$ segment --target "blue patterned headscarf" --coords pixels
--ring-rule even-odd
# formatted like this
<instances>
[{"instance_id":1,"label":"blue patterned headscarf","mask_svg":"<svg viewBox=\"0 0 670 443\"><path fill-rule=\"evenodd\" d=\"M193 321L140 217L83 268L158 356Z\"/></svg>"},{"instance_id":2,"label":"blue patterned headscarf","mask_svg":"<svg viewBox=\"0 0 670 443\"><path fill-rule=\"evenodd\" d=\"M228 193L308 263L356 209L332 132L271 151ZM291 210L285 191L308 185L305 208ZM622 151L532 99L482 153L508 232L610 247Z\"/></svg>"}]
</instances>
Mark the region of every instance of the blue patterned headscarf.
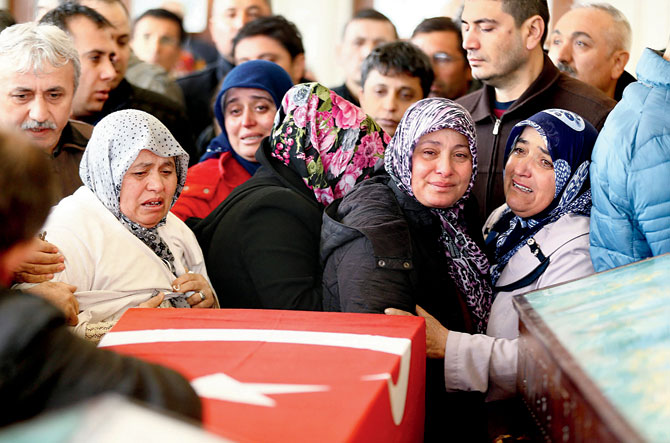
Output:
<instances>
[{"instance_id":1,"label":"blue patterned headscarf","mask_svg":"<svg viewBox=\"0 0 670 443\"><path fill-rule=\"evenodd\" d=\"M250 174L254 174L259 164L245 159L235 153L230 144L224 124L223 101L226 92L233 88L250 88L264 90L270 94L278 110L285 93L293 86L291 78L285 70L275 63L264 60L251 60L238 65L227 74L215 101L214 112L222 132L210 142L205 153L199 161L203 161L212 158L217 158L224 152L230 151L234 157Z\"/></svg>"},{"instance_id":2,"label":"blue patterned headscarf","mask_svg":"<svg viewBox=\"0 0 670 443\"><path fill-rule=\"evenodd\" d=\"M386 169L399 189L416 200L411 186L412 172L412 158L415 146L422 136L443 129L451 129L466 137L472 157L472 173L469 184L463 196L449 208L430 208L431 212L439 219L442 229L439 241L441 247L448 259L450 276L465 298L466 303L476 325L478 332L485 332L492 299L492 291L489 282L489 264L485 255L467 232L463 215L463 208L474 184L477 168L477 155L475 126L471 116L462 106L450 100L441 98L430 98L418 101L406 111L386 151L384 163Z\"/></svg>"},{"instance_id":3,"label":"blue patterned headscarf","mask_svg":"<svg viewBox=\"0 0 670 443\"><path fill-rule=\"evenodd\" d=\"M560 109L548 109L520 122L512 129L506 145L504 160L505 165L512 150L525 127L531 127L538 131L545 143L554 164L555 182L554 200L543 211L531 217L523 218L516 215L508 208L493 228L498 235L495 239L495 264L492 268L491 273L494 285L511 257L535 234L544 226L557 220L564 215L572 213L589 216L591 207L591 196L589 176L589 169L591 154L597 135L596 129L588 122L575 113Z\"/></svg>"}]
</instances>

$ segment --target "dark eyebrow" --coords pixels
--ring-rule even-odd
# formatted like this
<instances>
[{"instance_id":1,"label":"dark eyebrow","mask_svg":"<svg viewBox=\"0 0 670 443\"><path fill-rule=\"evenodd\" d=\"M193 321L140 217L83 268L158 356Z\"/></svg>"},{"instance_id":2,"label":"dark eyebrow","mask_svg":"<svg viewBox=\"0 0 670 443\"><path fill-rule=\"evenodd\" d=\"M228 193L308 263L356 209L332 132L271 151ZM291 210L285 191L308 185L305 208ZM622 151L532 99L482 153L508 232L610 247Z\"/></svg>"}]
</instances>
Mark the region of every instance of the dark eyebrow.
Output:
<instances>
[{"instance_id":1,"label":"dark eyebrow","mask_svg":"<svg viewBox=\"0 0 670 443\"><path fill-rule=\"evenodd\" d=\"M104 56L105 53L106 52L101 50L95 49L92 50L87 52L83 54L84 56L93 55Z\"/></svg>"},{"instance_id":2,"label":"dark eyebrow","mask_svg":"<svg viewBox=\"0 0 670 443\"><path fill-rule=\"evenodd\" d=\"M555 34L562 35L560 31L561 30L555 29L552 32L552 34Z\"/></svg>"},{"instance_id":3,"label":"dark eyebrow","mask_svg":"<svg viewBox=\"0 0 670 443\"><path fill-rule=\"evenodd\" d=\"M481 18L483 19L478 19L474 21L474 24L478 24L476 25L483 24L498 24L498 21L493 19L485 18Z\"/></svg>"}]
</instances>

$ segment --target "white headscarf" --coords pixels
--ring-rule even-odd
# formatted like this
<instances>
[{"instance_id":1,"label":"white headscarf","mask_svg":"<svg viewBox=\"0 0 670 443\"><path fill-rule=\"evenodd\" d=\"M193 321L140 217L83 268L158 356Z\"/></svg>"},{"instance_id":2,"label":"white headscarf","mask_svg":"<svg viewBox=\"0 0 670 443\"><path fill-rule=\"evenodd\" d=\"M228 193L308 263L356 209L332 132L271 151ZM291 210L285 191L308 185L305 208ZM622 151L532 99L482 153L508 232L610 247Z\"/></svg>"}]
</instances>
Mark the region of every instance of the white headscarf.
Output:
<instances>
[{"instance_id":1,"label":"white headscarf","mask_svg":"<svg viewBox=\"0 0 670 443\"><path fill-rule=\"evenodd\" d=\"M185 183L189 157L170 132L157 118L145 112L137 110L123 110L109 114L96 125L82 158L80 165L80 176L83 182L116 217L120 219L120 198L121 186L124 176L139 154L141 150L145 149L161 157L176 157L175 162L178 184L170 208L179 196Z\"/></svg>"},{"instance_id":2,"label":"white headscarf","mask_svg":"<svg viewBox=\"0 0 670 443\"><path fill-rule=\"evenodd\" d=\"M155 117L145 112L137 110L122 110L110 114L101 120L95 127L91 138L88 143L80 164L80 176L84 185L90 189L102 203L131 233L137 237L158 255L174 273L174 256L158 233L157 228L165 224L165 217L155 226L146 229L120 212L120 198L122 182L126 173L141 151L145 149L163 158L174 157L178 183L170 207L176 202L185 183L189 157L165 126Z\"/></svg>"}]
</instances>

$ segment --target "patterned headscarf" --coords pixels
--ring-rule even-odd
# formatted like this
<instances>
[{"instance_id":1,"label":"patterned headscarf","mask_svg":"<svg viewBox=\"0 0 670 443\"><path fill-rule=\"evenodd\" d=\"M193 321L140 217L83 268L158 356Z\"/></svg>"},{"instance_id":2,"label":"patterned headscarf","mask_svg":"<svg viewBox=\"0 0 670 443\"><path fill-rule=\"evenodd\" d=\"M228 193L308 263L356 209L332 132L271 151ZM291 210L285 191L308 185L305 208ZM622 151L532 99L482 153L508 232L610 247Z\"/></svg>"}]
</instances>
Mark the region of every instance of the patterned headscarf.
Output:
<instances>
[{"instance_id":1,"label":"patterned headscarf","mask_svg":"<svg viewBox=\"0 0 670 443\"><path fill-rule=\"evenodd\" d=\"M121 188L124 176L137 157L141 150L145 149L161 157L174 157L178 182L170 207L174 204L180 194L185 182L189 156L181 147L166 127L155 117L145 112L137 110L122 110L110 114L101 120L95 127L82 158L80 165L80 176L84 185L92 191L109 211L132 233L140 239L160 257L174 273L174 258L166 243L159 236L157 228L165 223L165 217L155 227L145 228L127 218L120 210L120 200Z\"/></svg>"},{"instance_id":2,"label":"patterned headscarf","mask_svg":"<svg viewBox=\"0 0 670 443\"><path fill-rule=\"evenodd\" d=\"M252 175L260 165L245 159L232 150L225 127L223 107L223 100L226 93L233 88L250 88L263 90L269 93L273 100L277 109L279 109L283 98L286 93L293 85L291 78L285 70L275 63L264 60L251 60L235 67L227 74L215 101L214 112L216 118L221 129L221 133L211 141L205 154L201 157L200 161L219 157L221 153L231 151L235 159Z\"/></svg>"},{"instance_id":3,"label":"patterned headscarf","mask_svg":"<svg viewBox=\"0 0 670 443\"><path fill-rule=\"evenodd\" d=\"M505 165L512 150L525 127L531 127L538 131L546 145L554 164L555 182L554 198L547 208L532 217L524 218L516 216L508 207L492 230L499 234L495 239L495 257L496 263L491 269L492 280L495 285L502 271L510 259L525 243L531 237L546 225L557 220L563 215L571 213L589 216L591 207L591 196L589 176L589 169L591 154L597 135L596 129L589 123L573 112L560 109L548 109L516 124L511 132L506 145L504 160Z\"/></svg>"},{"instance_id":4,"label":"patterned headscarf","mask_svg":"<svg viewBox=\"0 0 670 443\"><path fill-rule=\"evenodd\" d=\"M285 96L281 108L276 117L270 141L273 157L277 158L303 178L305 184L314 194L317 200L325 206L349 192L355 184L369 177L377 160L382 158L389 138L375 121L358 108L319 83L307 83L294 86Z\"/></svg>"},{"instance_id":5,"label":"patterned headscarf","mask_svg":"<svg viewBox=\"0 0 670 443\"><path fill-rule=\"evenodd\" d=\"M412 174L412 156L418 140L425 135L443 129L451 129L466 137L472 157L472 175L464 195L449 208L430 208L431 212L440 220L442 230L439 240L449 264L448 273L466 299L466 303L474 319L478 332L485 332L492 299L492 291L488 280L489 264L486 256L467 233L463 215L463 208L474 184L477 168L476 134L473 120L468 112L460 105L450 100L441 98L431 98L418 101L406 111L391 142L386 150L385 167L399 189L416 200L411 186Z\"/></svg>"}]
</instances>

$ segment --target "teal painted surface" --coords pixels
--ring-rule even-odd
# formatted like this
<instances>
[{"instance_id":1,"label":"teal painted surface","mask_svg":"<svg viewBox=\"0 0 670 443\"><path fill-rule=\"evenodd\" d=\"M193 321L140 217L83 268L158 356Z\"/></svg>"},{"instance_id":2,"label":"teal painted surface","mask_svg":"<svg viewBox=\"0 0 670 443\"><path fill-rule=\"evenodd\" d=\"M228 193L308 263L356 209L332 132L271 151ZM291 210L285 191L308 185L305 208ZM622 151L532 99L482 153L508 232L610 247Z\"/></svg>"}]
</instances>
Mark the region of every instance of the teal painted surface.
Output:
<instances>
[{"instance_id":1,"label":"teal painted surface","mask_svg":"<svg viewBox=\"0 0 670 443\"><path fill-rule=\"evenodd\" d=\"M525 297L566 349L573 355L582 368L619 411L644 438L651 441L670 442L670 254L595 275L553 288L538 291Z\"/></svg>"}]
</instances>

